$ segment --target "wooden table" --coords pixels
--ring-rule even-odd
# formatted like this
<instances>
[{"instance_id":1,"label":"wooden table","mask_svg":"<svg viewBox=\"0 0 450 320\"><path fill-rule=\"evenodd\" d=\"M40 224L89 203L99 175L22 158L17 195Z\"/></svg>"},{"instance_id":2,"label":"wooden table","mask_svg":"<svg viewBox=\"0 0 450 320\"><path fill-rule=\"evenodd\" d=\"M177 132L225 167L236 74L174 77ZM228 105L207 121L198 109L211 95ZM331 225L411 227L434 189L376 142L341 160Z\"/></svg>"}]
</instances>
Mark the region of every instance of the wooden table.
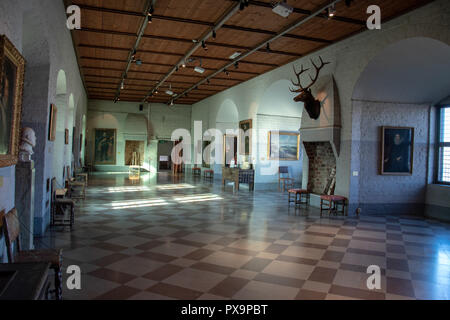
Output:
<instances>
[{"instance_id":1,"label":"wooden table","mask_svg":"<svg viewBox=\"0 0 450 320\"><path fill-rule=\"evenodd\" d=\"M50 267L50 263L14 263L10 264L0 264L0 300L43 300L47 299L47 294L49 286L48 274Z\"/></svg>"}]
</instances>

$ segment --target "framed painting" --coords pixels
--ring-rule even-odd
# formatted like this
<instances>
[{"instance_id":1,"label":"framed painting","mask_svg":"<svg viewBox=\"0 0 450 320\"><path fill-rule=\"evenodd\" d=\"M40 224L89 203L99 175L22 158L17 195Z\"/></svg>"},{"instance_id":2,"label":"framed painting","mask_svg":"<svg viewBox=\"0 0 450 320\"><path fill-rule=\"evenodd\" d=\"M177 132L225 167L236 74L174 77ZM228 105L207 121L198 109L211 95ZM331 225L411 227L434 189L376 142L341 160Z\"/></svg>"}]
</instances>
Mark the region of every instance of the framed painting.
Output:
<instances>
[{"instance_id":1,"label":"framed painting","mask_svg":"<svg viewBox=\"0 0 450 320\"><path fill-rule=\"evenodd\" d=\"M383 126L381 129L381 175L412 175L413 171L414 138L414 127L395 127Z\"/></svg>"},{"instance_id":2,"label":"framed painting","mask_svg":"<svg viewBox=\"0 0 450 320\"><path fill-rule=\"evenodd\" d=\"M237 148L238 136L234 135L226 134L223 137L223 163L225 167L228 167L237 166Z\"/></svg>"},{"instance_id":3,"label":"framed painting","mask_svg":"<svg viewBox=\"0 0 450 320\"><path fill-rule=\"evenodd\" d=\"M69 130L67 129L65 129L65 145L68 145L69 143Z\"/></svg>"},{"instance_id":4,"label":"framed painting","mask_svg":"<svg viewBox=\"0 0 450 320\"><path fill-rule=\"evenodd\" d=\"M239 129L241 129L240 134L240 155L244 155L248 156L251 155L252 140L251 133L250 129L252 129L252 121L250 118L249 120L245 120L240 122L239 125ZM249 131L248 133L246 132Z\"/></svg>"},{"instance_id":5,"label":"framed painting","mask_svg":"<svg viewBox=\"0 0 450 320\"><path fill-rule=\"evenodd\" d=\"M22 103L24 76L25 61L19 52L9 40L3 34L0 38L0 167L7 167L16 164L18 160L18 151Z\"/></svg>"},{"instance_id":6,"label":"framed painting","mask_svg":"<svg viewBox=\"0 0 450 320\"><path fill-rule=\"evenodd\" d=\"M300 140L300 133L286 132L270 131L268 137L268 160L291 161L295 161L299 160Z\"/></svg>"},{"instance_id":7,"label":"framed painting","mask_svg":"<svg viewBox=\"0 0 450 320\"><path fill-rule=\"evenodd\" d=\"M51 141L55 141L56 137L56 123L57 111L57 107L53 104L50 105L49 118L49 125L48 140Z\"/></svg>"},{"instance_id":8,"label":"framed painting","mask_svg":"<svg viewBox=\"0 0 450 320\"><path fill-rule=\"evenodd\" d=\"M116 129L95 129L95 145L94 143L95 151L95 165L116 165Z\"/></svg>"}]
</instances>

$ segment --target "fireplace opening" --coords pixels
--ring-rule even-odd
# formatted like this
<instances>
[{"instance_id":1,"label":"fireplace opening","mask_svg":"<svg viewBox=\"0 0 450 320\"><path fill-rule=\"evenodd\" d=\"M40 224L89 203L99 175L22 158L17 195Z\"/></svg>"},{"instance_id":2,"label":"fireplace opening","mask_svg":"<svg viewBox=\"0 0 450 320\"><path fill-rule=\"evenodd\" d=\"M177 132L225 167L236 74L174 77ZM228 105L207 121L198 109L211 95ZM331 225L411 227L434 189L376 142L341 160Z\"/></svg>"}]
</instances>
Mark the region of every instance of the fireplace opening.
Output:
<instances>
[{"instance_id":1,"label":"fireplace opening","mask_svg":"<svg viewBox=\"0 0 450 320\"><path fill-rule=\"evenodd\" d=\"M310 193L322 195L323 194L333 195L336 182L336 158L332 146L330 142L303 142L308 160L308 176L307 187Z\"/></svg>"}]
</instances>

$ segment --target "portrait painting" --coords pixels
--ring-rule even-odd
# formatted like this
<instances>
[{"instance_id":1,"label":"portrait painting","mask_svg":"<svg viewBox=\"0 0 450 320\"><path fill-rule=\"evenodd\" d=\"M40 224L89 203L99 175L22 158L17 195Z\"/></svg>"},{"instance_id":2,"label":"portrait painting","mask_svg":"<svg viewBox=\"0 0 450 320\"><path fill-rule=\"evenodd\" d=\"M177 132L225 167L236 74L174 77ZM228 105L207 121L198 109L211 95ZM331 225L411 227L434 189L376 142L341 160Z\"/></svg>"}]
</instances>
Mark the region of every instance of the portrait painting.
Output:
<instances>
[{"instance_id":1,"label":"portrait painting","mask_svg":"<svg viewBox=\"0 0 450 320\"><path fill-rule=\"evenodd\" d=\"M298 133L286 132L270 131L268 139L268 156L269 160L292 161L299 160L300 134Z\"/></svg>"},{"instance_id":2,"label":"portrait painting","mask_svg":"<svg viewBox=\"0 0 450 320\"><path fill-rule=\"evenodd\" d=\"M252 129L252 121L250 118L249 120L245 120L240 122L239 125L240 133L240 154L243 155L247 155L245 156L251 155L251 148L252 142L251 131L248 130Z\"/></svg>"},{"instance_id":3,"label":"portrait painting","mask_svg":"<svg viewBox=\"0 0 450 320\"><path fill-rule=\"evenodd\" d=\"M57 107L53 104L50 105L49 118L49 125L48 140L51 141L55 141L56 137L56 123L57 111Z\"/></svg>"},{"instance_id":4,"label":"portrait painting","mask_svg":"<svg viewBox=\"0 0 450 320\"><path fill-rule=\"evenodd\" d=\"M95 129L95 164L100 165L116 165L116 129Z\"/></svg>"},{"instance_id":5,"label":"portrait painting","mask_svg":"<svg viewBox=\"0 0 450 320\"><path fill-rule=\"evenodd\" d=\"M381 127L382 131L381 160L381 175L412 175L413 171L413 159L414 137L414 128L410 127Z\"/></svg>"},{"instance_id":6,"label":"portrait painting","mask_svg":"<svg viewBox=\"0 0 450 320\"><path fill-rule=\"evenodd\" d=\"M21 115L25 60L9 40L4 36L0 36L0 167L4 167L13 165L17 163L20 125Z\"/></svg>"}]
</instances>

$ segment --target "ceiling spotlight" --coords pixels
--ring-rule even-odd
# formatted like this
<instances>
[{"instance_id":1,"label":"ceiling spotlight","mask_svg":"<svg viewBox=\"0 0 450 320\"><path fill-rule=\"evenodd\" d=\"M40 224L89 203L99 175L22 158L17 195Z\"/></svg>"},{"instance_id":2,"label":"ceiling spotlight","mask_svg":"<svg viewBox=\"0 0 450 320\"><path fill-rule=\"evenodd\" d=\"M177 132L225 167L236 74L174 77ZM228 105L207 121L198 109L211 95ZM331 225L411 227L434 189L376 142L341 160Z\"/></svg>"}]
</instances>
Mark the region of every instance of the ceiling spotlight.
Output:
<instances>
[{"instance_id":1,"label":"ceiling spotlight","mask_svg":"<svg viewBox=\"0 0 450 320\"><path fill-rule=\"evenodd\" d=\"M121 85L121 90L125 89L124 88L124 82L122 82Z\"/></svg>"},{"instance_id":2,"label":"ceiling spotlight","mask_svg":"<svg viewBox=\"0 0 450 320\"><path fill-rule=\"evenodd\" d=\"M171 90L171 83L169 89L165 92L166 94L171 96L175 93Z\"/></svg>"},{"instance_id":3,"label":"ceiling spotlight","mask_svg":"<svg viewBox=\"0 0 450 320\"><path fill-rule=\"evenodd\" d=\"M229 75L229 73L225 68L224 72L228 77Z\"/></svg>"},{"instance_id":4,"label":"ceiling spotlight","mask_svg":"<svg viewBox=\"0 0 450 320\"><path fill-rule=\"evenodd\" d=\"M203 60L199 59L200 63L200 65L195 67L194 70L196 72L202 74L206 71L204 70L206 69L202 68L202 61Z\"/></svg>"},{"instance_id":5,"label":"ceiling spotlight","mask_svg":"<svg viewBox=\"0 0 450 320\"><path fill-rule=\"evenodd\" d=\"M185 68L186 66L186 62L185 60L182 64L182 67Z\"/></svg>"},{"instance_id":6,"label":"ceiling spotlight","mask_svg":"<svg viewBox=\"0 0 450 320\"><path fill-rule=\"evenodd\" d=\"M271 52L270 43L267 43L266 48L266 52L269 53Z\"/></svg>"},{"instance_id":7,"label":"ceiling spotlight","mask_svg":"<svg viewBox=\"0 0 450 320\"><path fill-rule=\"evenodd\" d=\"M239 67L239 63L237 60L234 65L235 69L238 69Z\"/></svg>"},{"instance_id":8,"label":"ceiling spotlight","mask_svg":"<svg viewBox=\"0 0 450 320\"><path fill-rule=\"evenodd\" d=\"M174 104L173 100L171 100L170 105L171 106L175 105Z\"/></svg>"},{"instance_id":9,"label":"ceiling spotlight","mask_svg":"<svg viewBox=\"0 0 450 320\"><path fill-rule=\"evenodd\" d=\"M176 72L180 71L179 70L179 68L180 67L176 66Z\"/></svg>"},{"instance_id":10,"label":"ceiling spotlight","mask_svg":"<svg viewBox=\"0 0 450 320\"><path fill-rule=\"evenodd\" d=\"M328 15L330 18L334 17L336 13L336 8L334 3L333 5L328 8Z\"/></svg>"},{"instance_id":11,"label":"ceiling spotlight","mask_svg":"<svg viewBox=\"0 0 450 320\"><path fill-rule=\"evenodd\" d=\"M214 29L212 32L212 38L215 40L217 37L216 31Z\"/></svg>"},{"instance_id":12,"label":"ceiling spotlight","mask_svg":"<svg viewBox=\"0 0 450 320\"><path fill-rule=\"evenodd\" d=\"M205 69L199 66L196 66L194 69L195 72L202 74L205 72Z\"/></svg>"},{"instance_id":13,"label":"ceiling spotlight","mask_svg":"<svg viewBox=\"0 0 450 320\"><path fill-rule=\"evenodd\" d=\"M155 95L159 93L157 88L154 92Z\"/></svg>"},{"instance_id":14,"label":"ceiling spotlight","mask_svg":"<svg viewBox=\"0 0 450 320\"><path fill-rule=\"evenodd\" d=\"M289 6L286 2L286 0L276 3L272 10L275 13L281 16L282 17L287 18L293 11L293 7Z\"/></svg>"},{"instance_id":15,"label":"ceiling spotlight","mask_svg":"<svg viewBox=\"0 0 450 320\"><path fill-rule=\"evenodd\" d=\"M208 49L206 45L205 41L202 41L202 47L206 52Z\"/></svg>"},{"instance_id":16,"label":"ceiling spotlight","mask_svg":"<svg viewBox=\"0 0 450 320\"><path fill-rule=\"evenodd\" d=\"M148 17L148 23L151 24L152 22L152 17L150 14Z\"/></svg>"},{"instance_id":17,"label":"ceiling spotlight","mask_svg":"<svg viewBox=\"0 0 450 320\"><path fill-rule=\"evenodd\" d=\"M241 55L241 52L236 52L232 54L229 58L229 59L233 60Z\"/></svg>"},{"instance_id":18,"label":"ceiling spotlight","mask_svg":"<svg viewBox=\"0 0 450 320\"><path fill-rule=\"evenodd\" d=\"M149 16L152 16L154 12L154 7L152 4L149 11Z\"/></svg>"},{"instance_id":19,"label":"ceiling spotlight","mask_svg":"<svg viewBox=\"0 0 450 320\"><path fill-rule=\"evenodd\" d=\"M138 59L134 62L137 63L135 64L139 66L143 64L142 60Z\"/></svg>"},{"instance_id":20,"label":"ceiling spotlight","mask_svg":"<svg viewBox=\"0 0 450 320\"><path fill-rule=\"evenodd\" d=\"M210 80L209 79L206 80L208 85L209 83L210 85Z\"/></svg>"}]
</instances>

